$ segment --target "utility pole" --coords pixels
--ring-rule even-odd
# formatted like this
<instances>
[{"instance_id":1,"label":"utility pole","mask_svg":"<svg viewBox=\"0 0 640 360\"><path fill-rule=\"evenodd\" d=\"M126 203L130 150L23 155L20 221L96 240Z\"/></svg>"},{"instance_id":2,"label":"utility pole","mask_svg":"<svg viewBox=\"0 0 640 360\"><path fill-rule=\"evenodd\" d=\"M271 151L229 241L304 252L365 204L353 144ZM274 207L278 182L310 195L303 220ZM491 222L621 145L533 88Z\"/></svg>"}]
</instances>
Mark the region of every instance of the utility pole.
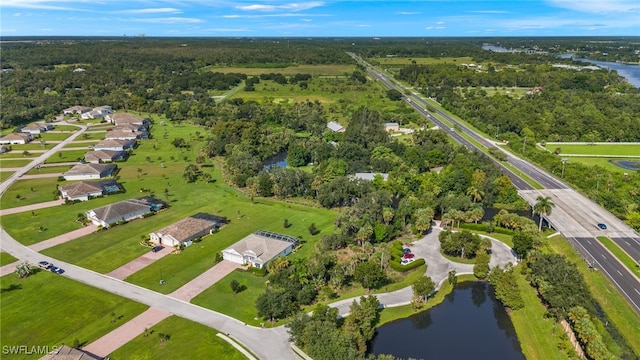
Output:
<instances>
[{"instance_id":1,"label":"utility pole","mask_svg":"<svg viewBox=\"0 0 640 360\"><path fill-rule=\"evenodd\" d=\"M564 175L565 165L567 161L567 160L568 159L564 158L560 161L562 161L562 168L561 177L564 178Z\"/></svg>"}]
</instances>

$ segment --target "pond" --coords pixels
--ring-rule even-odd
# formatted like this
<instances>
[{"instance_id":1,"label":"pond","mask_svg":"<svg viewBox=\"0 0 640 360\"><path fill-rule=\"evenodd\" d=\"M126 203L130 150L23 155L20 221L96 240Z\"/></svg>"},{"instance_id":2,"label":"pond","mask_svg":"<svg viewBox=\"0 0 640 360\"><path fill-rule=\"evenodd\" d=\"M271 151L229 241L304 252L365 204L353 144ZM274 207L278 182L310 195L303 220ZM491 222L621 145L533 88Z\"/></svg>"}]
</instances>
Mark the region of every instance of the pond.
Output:
<instances>
[{"instance_id":1,"label":"pond","mask_svg":"<svg viewBox=\"0 0 640 360\"><path fill-rule=\"evenodd\" d=\"M287 167L288 163L287 162L287 153L288 152L284 151L265 159L264 163L264 167L265 169L269 169L277 167Z\"/></svg>"},{"instance_id":2,"label":"pond","mask_svg":"<svg viewBox=\"0 0 640 360\"><path fill-rule=\"evenodd\" d=\"M386 324L379 328L369 347L371 354L390 354L403 359L413 358L418 359L525 359L510 319L504 308L495 298L491 286L484 282L466 282L457 285L451 294L447 295L443 303L429 310L411 317Z\"/></svg>"}]
</instances>

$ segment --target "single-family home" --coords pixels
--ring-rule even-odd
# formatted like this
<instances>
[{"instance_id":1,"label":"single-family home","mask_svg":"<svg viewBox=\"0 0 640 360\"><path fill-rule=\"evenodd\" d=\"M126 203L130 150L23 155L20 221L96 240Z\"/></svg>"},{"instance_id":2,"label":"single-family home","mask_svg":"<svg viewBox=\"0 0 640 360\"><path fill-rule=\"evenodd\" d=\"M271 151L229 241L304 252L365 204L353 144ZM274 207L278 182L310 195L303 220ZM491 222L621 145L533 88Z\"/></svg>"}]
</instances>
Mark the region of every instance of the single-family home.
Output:
<instances>
[{"instance_id":1,"label":"single-family home","mask_svg":"<svg viewBox=\"0 0 640 360\"><path fill-rule=\"evenodd\" d=\"M76 105L65 109L63 111L63 115L83 114L92 110L90 107Z\"/></svg>"},{"instance_id":2,"label":"single-family home","mask_svg":"<svg viewBox=\"0 0 640 360\"><path fill-rule=\"evenodd\" d=\"M56 347L55 346L50 349L53 350L49 352L44 356L39 359L41 360L102 360L105 358L82 350L67 346L63 344L63 345Z\"/></svg>"},{"instance_id":3,"label":"single-family home","mask_svg":"<svg viewBox=\"0 0 640 360\"><path fill-rule=\"evenodd\" d=\"M105 105L104 106L100 106L92 109L91 111L83 113L81 116L82 119L94 119L103 118L107 115L112 113L112 109L111 106Z\"/></svg>"},{"instance_id":4,"label":"single-family home","mask_svg":"<svg viewBox=\"0 0 640 360\"><path fill-rule=\"evenodd\" d=\"M352 179L359 180L363 180L370 181L374 180L375 176L377 175L382 177L383 181L387 181L388 177L388 173L355 173L355 174Z\"/></svg>"},{"instance_id":5,"label":"single-family home","mask_svg":"<svg viewBox=\"0 0 640 360\"><path fill-rule=\"evenodd\" d=\"M128 156L128 152L124 151L104 150L96 150L85 153L84 158L85 162L98 164L99 163L108 163L112 162L125 160Z\"/></svg>"},{"instance_id":6,"label":"single-family home","mask_svg":"<svg viewBox=\"0 0 640 360\"><path fill-rule=\"evenodd\" d=\"M118 125L111 129L111 131L133 132L148 132L148 129L146 125L125 123L125 124Z\"/></svg>"},{"instance_id":7,"label":"single-family home","mask_svg":"<svg viewBox=\"0 0 640 360\"><path fill-rule=\"evenodd\" d=\"M104 177L108 177L113 175L117 169L117 165L113 164L99 164L90 163L86 164L78 164L73 167L61 175L67 180L82 180L99 179Z\"/></svg>"},{"instance_id":8,"label":"single-family home","mask_svg":"<svg viewBox=\"0 0 640 360\"><path fill-rule=\"evenodd\" d=\"M146 118L141 118L131 114L127 113L113 113L105 116L106 120L111 122L117 126L125 124L143 125L148 126L150 123L150 119Z\"/></svg>"},{"instance_id":9,"label":"single-family home","mask_svg":"<svg viewBox=\"0 0 640 360\"><path fill-rule=\"evenodd\" d=\"M291 236L260 230L259 231L244 238L223 251L223 259L240 264L248 264L257 268L262 268L266 266L269 261L278 256L288 255L299 243L299 239Z\"/></svg>"},{"instance_id":10,"label":"single-family home","mask_svg":"<svg viewBox=\"0 0 640 360\"><path fill-rule=\"evenodd\" d=\"M198 213L181 220L155 232L150 233L150 241L159 244L169 246L190 246L194 239L203 237L210 234L227 222L226 218L204 213Z\"/></svg>"},{"instance_id":11,"label":"single-family home","mask_svg":"<svg viewBox=\"0 0 640 360\"><path fill-rule=\"evenodd\" d=\"M112 130L107 132L105 136L105 140L130 140L143 139L144 135L146 139L146 133L139 132L123 131L118 131L116 127Z\"/></svg>"},{"instance_id":12,"label":"single-family home","mask_svg":"<svg viewBox=\"0 0 640 360\"><path fill-rule=\"evenodd\" d=\"M28 143L34 139L33 135L29 133L11 133L9 134L4 136L0 138L0 144L24 144Z\"/></svg>"},{"instance_id":13,"label":"single-family home","mask_svg":"<svg viewBox=\"0 0 640 360\"><path fill-rule=\"evenodd\" d=\"M386 132L395 132L399 131L400 125L399 127L399 123L395 122L387 122L389 123L385 123L384 126Z\"/></svg>"},{"instance_id":14,"label":"single-family home","mask_svg":"<svg viewBox=\"0 0 640 360\"><path fill-rule=\"evenodd\" d=\"M343 132L346 130L343 126L336 122L330 121L332 122L328 122L326 126L327 126L328 129L334 132L342 133Z\"/></svg>"},{"instance_id":15,"label":"single-family home","mask_svg":"<svg viewBox=\"0 0 640 360\"><path fill-rule=\"evenodd\" d=\"M102 180L100 181L82 181L70 184L58 186L58 189L62 198L73 201L77 200L82 201L86 201L91 198L122 191L123 190L120 184L114 180Z\"/></svg>"},{"instance_id":16,"label":"single-family home","mask_svg":"<svg viewBox=\"0 0 640 360\"><path fill-rule=\"evenodd\" d=\"M113 139L109 140L102 140L97 144L93 147L94 151L103 150L122 151L126 151L133 150L137 144L136 140L122 140Z\"/></svg>"},{"instance_id":17,"label":"single-family home","mask_svg":"<svg viewBox=\"0 0 640 360\"><path fill-rule=\"evenodd\" d=\"M96 226L102 226L106 228L120 221L129 221L138 218L142 218L143 216L159 210L166 206L165 203L152 197L144 197L125 200L87 211L86 214L87 218Z\"/></svg>"},{"instance_id":18,"label":"single-family home","mask_svg":"<svg viewBox=\"0 0 640 360\"><path fill-rule=\"evenodd\" d=\"M52 129L53 127L52 125L45 123L32 123L21 128L20 131L24 133L37 134L39 134L47 131Z\"/></svg>"}]
</instances>

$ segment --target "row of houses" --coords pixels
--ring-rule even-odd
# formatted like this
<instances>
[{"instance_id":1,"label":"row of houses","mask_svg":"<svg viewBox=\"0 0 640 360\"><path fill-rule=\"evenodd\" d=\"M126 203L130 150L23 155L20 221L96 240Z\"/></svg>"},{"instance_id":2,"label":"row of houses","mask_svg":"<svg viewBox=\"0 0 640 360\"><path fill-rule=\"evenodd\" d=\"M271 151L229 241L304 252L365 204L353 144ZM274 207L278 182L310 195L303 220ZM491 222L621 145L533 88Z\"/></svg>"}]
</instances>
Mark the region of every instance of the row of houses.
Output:
<instances>
[{"instance_id":1,"label":"row of houses","mask_svg":"<svg viewBox=\"0 0 640 360\"><path fill-rule=\"evenodd\" d=\"M337 122L331 121L326 124L327 129L328 129L333 132L340 133L346 132L346 128ZM395 132L399 131L400 127L399 123L395 122L388 122L384 124L384 128L386 132Z\"/></svg>"},{"instance_id":2,"label":"row of houses","mask_svg":"<svg viewBox=\"0 0 640 360\"><path fill-rule=\"evenodd\" d=\"M47 123L33 123L28 125L21 127L18 132L11 133L4 136L0 138L0 145L15 145L26 144L34 140L34 136L45 132L54 128L52 125Z\"/></svg>"}]
</instances>

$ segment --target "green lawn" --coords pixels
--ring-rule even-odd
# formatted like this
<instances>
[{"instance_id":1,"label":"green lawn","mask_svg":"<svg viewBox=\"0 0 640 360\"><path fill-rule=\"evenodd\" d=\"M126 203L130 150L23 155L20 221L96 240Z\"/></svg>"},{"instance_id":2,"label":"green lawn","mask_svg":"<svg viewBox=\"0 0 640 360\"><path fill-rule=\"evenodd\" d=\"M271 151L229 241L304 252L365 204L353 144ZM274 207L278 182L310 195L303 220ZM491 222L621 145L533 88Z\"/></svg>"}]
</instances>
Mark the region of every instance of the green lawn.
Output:
<instances>
[{"instance_id":1,"label":"green lawn","mask_svg":"<svg viewBox=\"0 0 640 360\"><path fill-rule=\"evenodd\" d=\"M52 130L59 131L70 131L74 132L81 129L79 127L71 125L54 125L54 129Z\"/></svg>"},{"instance_id":2,"label":"green lawn","mask_svg":"<svg viewBox=\"0 0 640 360\"><path fill-rule=\"evenodd\" d=\"M527 360L568 359L573 358L574 353L567 338L559 325L555 322L553 318L546 318L545 315L546 310L537 296L535 289L532 288L521 273L518 267L515 272L520 290L520 292L525 304L524 308L510 312L510 317L520 341L521 349Z\"/></svg>"},{"instance_id":3,"label":"green lawn","mask_svg":"<svg viewBox=\"0 0 640 360\"><path fill-rule=\"evenodd\" d=\"M44 162L48 164L50 163L71 162L77 161L80 159L84 159L84 154L89 150L86 149L82 150L58 151L50 157ZM91 144L85 144L85 146L89 146Z\"/></svg>"},{"instance_id":4,"label":"green lawn","mask_svg":"<svg viewBox=\"0 0 640 360\"><path fill-rule=\"evenodd\" d=\"M69 148L82 148L89 147L93 145L95 145L99 143L99 140L96 140L92 142L81 142L83 143L77 142L72 142L63 147L66 149ZM85 153L89 151L93 151L91 150L85 150ZM56 155L52 156L55 157Z\"/></svg>"},{"instance_id":5,"label":"green lawn","mask_svg":"<svg viewBox=\"0 0 640 360\"><path fill-rule=\"evenodd\" d=\"M617 328L624 337L636 354L640 354L640 337L636 335L640 333L640 315L634 310L620 293L618 289L608 280L602 272L589 269L581 257L562 236L555 236L548 241L549 246L552 250L565 256L571 261L577 265L578 269L583 276L592 294L609 319Z\"/></svg>"},{"instance_id":6,"label":"green lawn","mask_svg":"<svg viewBox=\"0 0 640 360\"><path fill-rule=\"evenodd\" d=\"M597 239L620 261L633 273L638 277L640 277L640 265L635 261L625 252L616 244L608 238L603 236L598 236Z\"/></svg>"},{"instance_id":7,"label":"green lawn","mask_svg":"<svg viewBox=\"0 0 640 360\"><path fill-rule=\"evenodd\" d=\"M4 158L6 159L0 159L0 167L7 168L20 168L25 166L32 162L34 160L12 160L8 159Z\"/></svg>"},{"instance_id":8,"label":"green lawn","mask_svg":"<svg viewBox=\"0 0 640 360\"><path fill-rule=\"evenodd\" d=\"M54 190L56 192L58 183L57 178L40 178L38 179L28 179L16 181L8 188L0 199L0 206L4 209L17 207L44 202L55 200Z\"/></svg>"},{"instance_id":9,"label":"green lawn","mask_svg":"<svg viewBox=\"0 0 640 360\"><path fill-rule=\"evenodd\" d=\"M267 286L265 282L267 277L259 277L248 272L237 270L231 273L203 292L194 298L191 302L195 304L230 316L241 321L254 326L260 326L262 319L255 320L258 316L255 304L257 299L265 290ZM234 295L229 285L232 280L238 281L242 286L246 287L241 293ZM270 326L269 322L265 322L265 326Z\"/></svg>"},{"instance_id":10,"label":"green lawn","mask_svg":"<svg viewBox=\"0 0 640 360\"><path fill-rule=\"evenodd\" d=\"M4 252L0 252L0 266L4 266L5 265L10 264L19 260L8 253Z\"/></svg>"},{"instance_id":11,"label":"green lawn","mask_svg":"<svg viewBox=\"0 0 640 360\"><path fill-rule=\"evenodd\" d=\"M55 146L57 144L50 143L46 143L44 147L42 145L38 140L39 139L36 139L31 142L27 144L18 144L10 145L13 151L17 152L21 152L25 150L48 150Z\"/></svg>"},{"instance_id":12,"label":"green lawn","mask_svg":"<svg viewBox=\"0 0 640 360\"><path fill-rule=\"evenodd\" d=\"M106 128L104 131L96 132L86 132L74 139L74 141L93 140L100 140L104 139L107 133ZM93 129L92 127L91 131L96 131L102 129Z\"/></svg>"},{"instance_id":13,"label":"green lawn","mask_svg":"<svg viewBox=\"0 0 640 360\"><path fill-rule=\"evenodd\" d=\"M617 155L631 155L640 156L640 145L634 144L630 144L618 143L618 145L612 144L596 144L592 145L570 144L547 144L546 147L549 151L555 151L556 148L561 147L561 154L574 154L597 155L609 155L614 158Z\"/></svg>"},{"instance_id":14,"label":"green lawn","mask_svg":"<svg viewBox=\"0 0 640 360\"><path fill-rule=\"evenodd\" d=\"M60 141L64 140L73 134L73 133L69 132L61 133L48 133L46 132L38 135L40 136L38 137L33 141L38 141L43 140L48 142L49 141ZM77 127L76 130L78 129Z\"/></svg>"},{"instance_id":15,"label":"green lawn","mask_svg":"<svg viewBox=\"0 0 640 360\"><path fill-rule=\"evenodd\" d=\"M2 295L2 311L0 315L0 341L2 345L59 346L63 343L69 345L77 338L81 344L86 345L125 323L145 310L146 306L49 272L36 269L36 273L24 279L20 279L14 274L3 276L0 280ZM6 354L1 357L7 359L34 358L25 356L7 356Z\"/></svg>"},{"instance_id":16,"label":"green lawn","mask_svg":"<svg viewBox=\"0 0 640 360\"><path fill-rule=\"evenodd\" d=\"M580 163L589 166L593 166L597 165L609 171L621 173L630 172L630 170L621 167L613 164L608 161L614 158L592 157L569 157L566 165L565 173L571 172L571 163ZM625 159L628 160L633 160L631 159Z\"/></svg>"},{"instance_id":17,"label":"green lawn","mask_svg":"<svg viewBox=\"0 0 640 360\"><path fill-rule=\"evenodd\" d=\"M63 173L69 170L73 166L64 165L66 166L52 166L40 167L40 169L35 168L35 167L28 171L26 175L48 174L57 173Z\"/></svg>"},{"instance_id":18,"label":"green lawn","mask_svg":"<svg viewBox=\"0 0 640 360\"><path fill-rule=\"evenodd\" d=\"M29 152L29 153L25 155L23 150L17 151L19 150L13 150L0 155L0 160L10 160L14 158L33 158L37 157L41 155L40 153L33 153Z\"/></svg>"},{"instance_id":19,"label":"green lawn","mask_svg":"<svg viewBox=\"0 0 640 360\"><path fill-rule=\"evenodd\" d=\"M1 172L0 173L0 182L4 181L5 180L13 174L15 173L11 171L3 171Z\"/></svg>"},{"instance_id":20,"label":"green lawn","mask_svg":"<svg viewBox=\"0 0 640 360\"><path fill-rule=\"evenodd\" d=\"M148 335L141 334L111 354L109 358L115 360L138 359L138 360L151 359L158 360L165 359L169 360L190 358L191 359L208 359L212 358L221 359L242 360L247 358L224 340L216 335L218 331L203 325L176 316L172 316L148 329ZM170 339L164 343L160 343L159 334L170 334Z\"/></svg>"}]
</instances>

